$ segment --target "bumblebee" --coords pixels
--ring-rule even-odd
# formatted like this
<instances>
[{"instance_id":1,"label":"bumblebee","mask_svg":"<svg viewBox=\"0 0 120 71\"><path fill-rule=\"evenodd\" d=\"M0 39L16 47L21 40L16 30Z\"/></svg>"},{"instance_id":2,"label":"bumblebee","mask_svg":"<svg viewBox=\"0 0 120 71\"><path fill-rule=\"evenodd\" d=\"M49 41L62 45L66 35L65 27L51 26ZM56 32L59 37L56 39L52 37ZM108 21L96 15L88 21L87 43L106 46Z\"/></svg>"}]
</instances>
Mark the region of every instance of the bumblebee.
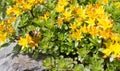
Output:
<instances>
[{"instance_id":1,"label":"bumblebee","mask_svg":"<svg viewBox=\"0 0 120 71\"><path fill-rule=\"evenodd\" d=\"M32 37L36 37L40 36L40 32L35 30L33 30L29 32L29 35Z\"/></svg>"},{"instance_id":2,"label":"bumblebee","mask_svg":"<svg viewBox=\"0 0 120 71\"><path fill-rule=\"evenodd\" d=\"M35 42L39 42L39 41L41 37L41 33L40 32L36 30L33 30L29 32L29 35L33 38L31 39Z\"/></svg>"}]
</instances>

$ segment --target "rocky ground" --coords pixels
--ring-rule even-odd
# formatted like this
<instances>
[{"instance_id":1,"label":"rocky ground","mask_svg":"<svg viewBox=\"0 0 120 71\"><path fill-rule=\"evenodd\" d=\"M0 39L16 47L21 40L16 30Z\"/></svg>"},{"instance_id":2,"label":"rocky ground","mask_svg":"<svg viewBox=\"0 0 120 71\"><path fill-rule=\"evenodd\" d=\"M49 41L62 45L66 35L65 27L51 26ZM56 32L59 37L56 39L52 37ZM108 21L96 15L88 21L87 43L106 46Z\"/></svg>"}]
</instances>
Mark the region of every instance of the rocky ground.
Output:
<instances>
[{"instance_id":1,"label":"rocky ground","mask_svg":"<svg viewBox=\"0 0 120 71\"><path fill-rule=\"evenodd\" d=\"M0 71L43 71L44 69L43 65L42 67L42 62L45 57L41 55L40 59L38 60L37 61L31 58L27 55L19 54L15 56L14 57L12 51L14 47L16 44L17 43L12 43L7 47L3 47L5 48L0 49Z\"/></svg>"}]
</instances>

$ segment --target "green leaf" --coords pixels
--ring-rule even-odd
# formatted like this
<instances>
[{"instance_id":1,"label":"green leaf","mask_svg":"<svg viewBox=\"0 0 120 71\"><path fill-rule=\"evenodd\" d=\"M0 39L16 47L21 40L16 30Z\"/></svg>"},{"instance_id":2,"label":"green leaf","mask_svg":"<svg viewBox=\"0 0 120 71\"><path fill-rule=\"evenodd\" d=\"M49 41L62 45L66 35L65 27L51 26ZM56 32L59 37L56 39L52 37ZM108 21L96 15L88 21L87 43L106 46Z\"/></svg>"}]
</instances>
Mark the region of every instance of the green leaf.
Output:
<instances>
[{"instance_id":1,"label":"green leaf","mask_svg":"<svg viewBox=\"0 0 120 71\"><path fill-rule=\"evenodd\" d=\"M84 71L84 66L81 64L77 64L76 66L75 64L73 71Z\"/></svg>"}]
</instances>

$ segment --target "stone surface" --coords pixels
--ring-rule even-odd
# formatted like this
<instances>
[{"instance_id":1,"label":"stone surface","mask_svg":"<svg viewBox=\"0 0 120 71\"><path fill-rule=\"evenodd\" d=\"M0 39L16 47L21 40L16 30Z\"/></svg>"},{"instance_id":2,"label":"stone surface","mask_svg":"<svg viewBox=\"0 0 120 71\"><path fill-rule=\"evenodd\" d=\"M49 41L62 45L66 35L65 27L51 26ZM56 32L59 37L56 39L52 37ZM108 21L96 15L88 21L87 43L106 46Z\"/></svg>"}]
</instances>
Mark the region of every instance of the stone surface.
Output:
<instances>
[{"instance_id":1,"label":"stone surface","mask_svg":"<svg viewBox=\"0 0 120 71\"><path fill-rule=\"evenodd\" d=\"M0 71L43 71L44 69L43 65L42 67L42 62L45 57L42 55L41 55L39 60L37 60L37 61L31 58L27 55L20 54L16 56L13 57L13 55L12 51L14 47L16 44L17 43L12 43L7 47L3 47L5 48L0 49Z\"/></svg>"}]
</instances>

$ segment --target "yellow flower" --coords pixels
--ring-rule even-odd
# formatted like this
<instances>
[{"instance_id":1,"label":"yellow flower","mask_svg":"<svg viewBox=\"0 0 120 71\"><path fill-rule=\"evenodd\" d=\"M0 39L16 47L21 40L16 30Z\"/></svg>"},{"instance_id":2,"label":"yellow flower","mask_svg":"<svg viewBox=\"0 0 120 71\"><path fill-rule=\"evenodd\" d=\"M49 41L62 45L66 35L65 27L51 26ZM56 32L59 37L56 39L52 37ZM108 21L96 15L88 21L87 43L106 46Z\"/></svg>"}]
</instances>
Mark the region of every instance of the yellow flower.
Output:
<instances>
[{"instance_id":1,"label":"yellow flower","mask_svg":"<svg viewBox=\"0 0 120 71\"><path fill-rule=\"evenodd\" d=\"M19 8L15 6L13 8L14 10L13 11L17 18L21 13L21 12Z\"/></svg>"},{"instance_id":2,"label":"yellow flower","mask_svg":"<svg viewBox=\"0 0 120 71\"><path fill-rule=\"evenodd\" d=\"M113 27L113 23L112 25L110 18L109 20L107 15L103 16L105 15L101 16L101 18L98 18L98 26L99 26L105 30L109 28L112 28Z\"/></svg>"},{"instance_id":3,"label":"yellow flower","mask_svg":"<svg viewBox=\"0 0 120 71\"><path fill-rule=\"evenodd\" d=\"M63 23L63 18L58 18L57 22L59 25Z\"/></svg>"},{"instance_id":4,"label":"yellow flower","mask_svg":"<svg viewBox=\"0 0 120 71\"><path fill-rule=\"evenodd\" d=\"M83 38L81 30L76 30L75 35L76 36L74 36L76 40L81 40Z\"/></svg>"},{"instance_id":5,"label":"yellow flower","mask_svg":"<svg viewBox=\"0 0 120 71\"><path fill-rule=\"evenodd\" d=\"M13 14L13 8L11 6L7 8L6 13L8 15Z\"/></svg>"},{"instance_id":6,"label":"yellow flower","mask_svg":"<svg viewBox=\"0 0 120 71\"><path fill-rule=\"evenodd\" d=\"M80 18L84 19L88 16L86 16L86 12L85 9L83 9L82 5L80 8L76 7L75 11Z\"/></svg>"},{"instance_id":7,"label":"yellow flower","mask_svg":"<svg viewBox=\"0 0 120 71\"><path fill-rule=\"evenodd\" d=\"M71 38L77 40L78 41L82 39L83 38L82 33L80 29L76 29L76 31L72 31L72 33L70 35Z\"/></svg>"},{"instance_id":8,"label":"yellow flower","mask_svg":"<svg viewBox=\"0 0 120 71\"><path fill-rule=\"evenodd\" d=\"M24 1L25 0L13 0L18 4L22 4Z\"/></svg>"},{"instance_id":9,"label":"yellow flower","mask_svg":"<svg viewBox=\"0 0 120 71\"><path fill-rule=\"evenodd\" d=\"M112 28L113 25L110 20L105 18L106 19L98 19L98 25L105 30L111 28Z\"/></svg>"},{"instance_id":10,"label":"yellow flower","mask_svg":"<svg viewBox=\"0 0 120 71\"><path fill-rule=\"evenodd\" d=\"M103 4L108 4L108 0L102 0Z\"/></svg>"},{"instance_id":11,"label":"yellow flower","mask_svg":"<svg viewBox=\"0 0 120 71\"><path fill-rule=\"evenodd\" d=\"M70 25L71 31L75 31L77 27L77 25L76 24L72 24Z\"/></svg>"},{"instance_id":12,"label":"yellow flower","mask_svg":"<svg viewBox=\"0 0 120 71\"><path fill-rule=\"evenodd\" d=\"M71 16L72 16L71 11L69 11L65 10L63 13L63 15L67 21L69 21Z\"/></svg>"},{"instance_id":13,"label":"yellow flower","mask_svg":"<svg viewBox=\"0 0 120 71\"><path fill-rule=\"evenodd\" d=\"M34 4L35 2L35 0L28 0L28 1L30 4Z\"/></svg>"},{"instance_id":14,"label":"yellow flower","mask_svg":"<svg viewBox=\"0 0 120 71\"><path fill-rule=\"evenodd\" d=\"M107 56L111 56L110 55L112 51L110 49L106 49L101 52L103 53Z\"/></svg>"},{"instance_id":15,"label":"yellow flower","mask_svg":"<svg viewBox=\"0 0 120 71\"><path fill-rule=\"evenodd\" d=\"M115 43L114 46L113 52L114 58L119 57L120 57L120 44L119 43Z\"/></svg>"},{"instance_id":16,"label":"yellow flower","mask_svg":"<svg viewBox=\"0 0 120 71\"><path fill-rule=\"evenodd\" d=\"M68 0L59 0L58 3L58 5L64 6L64 7L68 5Z\"/></svg>"},{"instance_id":17,"label":"yellow flower","mask_svg":"<svg viewBox=\"0 0 120 71\"><path fill-rule=\"evenodd\" d=\"M6 41L7 37L7 33L2 34L1 32L0 34L0 45L4 43Z\"/></svg>"},{"instance_id":18,"label":"yellow flower","mask_svg":"<svg viewBox=\"0 0 120 71\"><path fill-rule=\"evenodd\" d=\"M120 44L117 42L113 43L115 42L110 42L110 45L107 45L105 50L102 51L102 53L103 53L107 56L111 56L109 55L113 53L115 59L116 58L120 56Z\"/></svg>"},{"instance_id":19,"label":"yellow flower","mask_svg":"<svg viewBox=\"0 0 120 71\"><path fill-rule=\"evenodd\" d=\"M74 5L70 5L70 10L73 11L75 10L75 6Z\"/></svg>"},{"instance_id":20,"label":"yellow flower","mask_svg":"<svg viewBox=\"0 0 120 71\"><path fill-rule=\"evenodd\" d=\"M96 5L90 4L89 4L86 9L86 13L89 18L96 19L97 18L99 14L101 14L102 11L101 10L101 8L98 8L102 6L99 4L94 4ZM100 11L97 11L97 9L100 10Z\"/></svg>"},{"instance_id":21,"label":"yellow flower","mask_svg":"<svg viewBox=\"0 0 120 71\"><path fill-rule=\"evenodd\" d=\"M44 3L44 0L39 0L39 3L42 4Z\"/></svg>"},{"instance_id":22,"label":"yellow flower","mask_svg":"<svg viewBox=\"0 0 120 71\"><path fill-rule=\"evenodd\" d=\"M27 34L25 35L28 42L32 41L32 38L28 35L30 34Z\"/></svg>"},{"instance_id":23,"label":"yellow flower","mask_svg":"<svg viewBox=\"0 0 120 71\"><path fill-rule=\"evenodd\" d=\"M104 14L104 10L103 5L102 7L101 5L97 7L95 11L96 15L100 15Z\"/></svg>"},{"instance_id":24,"label":"yellow flower","mask_svg":"<svg viewBox=\"0 0 120 71\"><path fill-rule=\"evenodd\" d=\"M46 21L47 21L49 17L49 13L47 11L42 18Z\"/></svg>"},{"instance_id":25,"label":"yellow flower","mask_svg":"<svg viewBox=\"0 0 120 71\"><path fill-rule=\"evenodd\" d=\"M1 24L0 25L0 32L4 30L5 30L5 26Z\"/></svg>"},{"instance_id":26,"label":"yellow flower","mask_svg":"<svg viewBox=\"0 0 120 71\"><path fill-rule=\"evenodd\" d=\"M88 29L86 25L84 25L84 26L80 28L83 33L88 33Z\"/></svg>"},{"instance_id":27,"label":"yellow flower","mask_svg":"<svg viewBox=\"0 0 120 71\"><path fill-rule=\"evenodd\" d=\"M28 10L26 9L31 10L32 6L32 4L26 2L24 3L23 4L23 10Z\"/></svg>"},{"instance_id":28,"label":"yellow flower","mask_svg":"<svg viewBox=\"0 0 120 71\"><path fill-rule=\"evenodd\" d=\"M64 6L58 5L57 5L55 9L56 9L56 12L60 12L64 11Z\"/></svg>"},{"instance_id":29,"label":"yellow flower","mask_svg":"<svg viewBox=\"0 0 120 71\"><path fill-rule=\"evenodd\" d=\"M110 56L110 55L113 51L112 47L113 48L114 48L113 45L114 47L113 42L108 43L106 45L106 49L102 50L102 54L103 52L106 56Z\"/></svg>"},{"instance_id":30,"label":"yellow flower","mask_svg":"<svg viewBox=\"0 0 120 71\"><path fill-rule=\"evenodd\" d=\"M101 36L105 39L107 39L111 37L112 39L111 35L112 37L112 33L111 30L100 30L100 36Z\"/></svg>"},{"instance_id":31,"label":"yellow flower","mask_svg":"<svg viewBox=\"0 0 120 71\"><path fill-rule=\"evenodd\" d=\"M0 24L3 25L4 25L5 22L3 20Z\"/></svg>"},{"instance_id":32,"label":"yellow flower","mask_svg":"<svg viewBox=\"0 0 120 71\"><path fill-rule=\"evenodd\" d=\"M112 42L113 41L120 42L120 35L119 35L115 33L113 33L111 37Z\"/></svg>"},{"instance_id":33,"label":"yellow flower","mask_svg":"<svg viewBox=\"0 0 120 71\"><path fill-rule=\"evenodd\" d=\"M77 18L75 19L75 23L79 28L82 24L82 22L81 18Z\"/></svg>"},{"instance_id":34,"label":"yellow flower","mask_svg":"<svg viewBox=\"0 0 120 71\"><path fill-rule=\"evenodd\" d=\"M95 19L89 18L88 21L86 21L89 25L90 26L94 26L95 24Z\"/></svg>"},{"instance_id":35,"label":"yellow flower","mask_svg":"<svg viewBox=\"0 0 120 71\"><path fill-rule=\"evenodd\" d=\"M15 19L15 17L12 17L8 19L7 22L7 23L11 24L11 23L15 22L16 17Z\"/></svg>"},{"instance_id":36,"label":"yellow flower","mask_svg":"<svg viewBox=\"0 0 120 71\"><path fill-rule=\"evenodd\" d=\"M93 12L95 11L87 11L87 16L90 18L94 19L98 16Z\"/></svg>"},{"instance_id":37,"label":"yellow flower","mask_svg":"<svg viewBox=\"0 0 120 71\"><path fill-rule=\"evenodd\" d=\"M23 47L28 47L28 43L27 39L20 37L20 41L19 39L18 44L22 46Z\"/></svg>"},{"instance_id":38,"label":"yellow flower","mask_svg":"<svg viewBox=\"0 0 120 71\"><path fill-rule=\"evenodd\" d=\"M15 15L17 18L21 13L21 12L19 8L15 5L13 7L9 7L6 12L8 15L13 15L11 16Z\"/></svg>"},{"instance_id":39,"label":"yellow flower","mask_svg":"<svg viewBox=\"0 0 120 71\"><path fill-rule=\"evenodd\" d=\"M88 33L92 35L94 37L98 36L99 34L99 28L94 26L88 26Z\"/></svg>"},{"instance_id":40,"label":"yellow flower","mask_svg":"<svg viewBox=\"0 0 120 71\"><path fill-rule=\"evenodd\" d=\"M22 46L23 47L28 47L28 44L32 41L31 37L27 34L25 35L26 37L25 38L21 37L20 36L20 41L19 39L18 44Z\"/></svg>"}]
</instances>

